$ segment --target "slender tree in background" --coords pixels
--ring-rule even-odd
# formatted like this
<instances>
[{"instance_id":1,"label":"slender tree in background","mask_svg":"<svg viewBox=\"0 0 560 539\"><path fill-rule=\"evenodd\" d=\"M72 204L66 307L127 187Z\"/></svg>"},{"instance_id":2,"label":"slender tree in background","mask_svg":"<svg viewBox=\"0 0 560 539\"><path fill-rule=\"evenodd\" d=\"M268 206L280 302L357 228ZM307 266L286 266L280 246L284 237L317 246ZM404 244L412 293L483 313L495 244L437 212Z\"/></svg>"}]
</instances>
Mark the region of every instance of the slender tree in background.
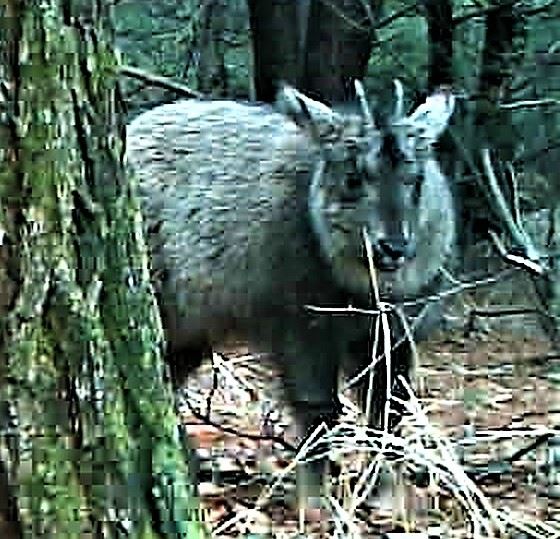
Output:
<instances>
[{"instance_id":1,"label":"slender tree in background","mask_svg":"<svg viewBox=\"0 0 560 539\"><path fill-rule=\"evenodd\" d=\"M205 94L211 94L217 97L227 97L227 74L225 64L225 51L224 34L226 26L227 4L226 0L210 0L201 5L199 17L200 21L199 37L199 59L197 69L197 75L198 89Z\"/></svg>"},{"instance_id":2,"label":"slender tree in background","mask_svg":"<svg viewBox=\"0 0 560 539\"><path fill-rule=\"evenodd\" d=\"M123 167L124 133L121 117L108 2L83 3L78 17L78 2L50 0L5 0L0 6L2 27L0 33L0 284L1 303L0 380L0 470L3 532L26 537L197 537L204 533L197 520L196 499L190 482L183 436L177 426L171 390L163 381L161 325L149 279L138 209Z\"/></svg>"}]
</instances>

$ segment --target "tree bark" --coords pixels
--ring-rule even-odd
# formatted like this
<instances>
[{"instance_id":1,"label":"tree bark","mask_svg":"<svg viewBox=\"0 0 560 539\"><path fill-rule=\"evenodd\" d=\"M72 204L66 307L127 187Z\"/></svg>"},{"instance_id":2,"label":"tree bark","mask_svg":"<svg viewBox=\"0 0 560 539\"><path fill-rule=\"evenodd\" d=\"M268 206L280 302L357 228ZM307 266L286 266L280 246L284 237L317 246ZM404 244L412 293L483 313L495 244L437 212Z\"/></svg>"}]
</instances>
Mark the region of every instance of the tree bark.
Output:
<instances>
[{"instance_id":1,"label":"tree bark","mask_svg":"<svg viewBox=\"0 0 560 539\"><path fill-rule=\"evenodd\" d=\"M298 52L299 29L297 2L290 0L270 0L266 2L259 0L248 0L253 49L254 78L256 99L265 102L273 102L280 81L296 85L299 71Z\"/></svg>"},{"instance_id":2,"label":"tree bark","mask_svg":"<svg viewBox=\"0 0 560 539\"><path fill-rule=\"evenodd\" d=\"M511 118L511 111L499 109L499 102L507 98L509 93L509 87L516 64L513 53L516 49L516 39L524 37L524 21L512 3L507 3L502 6L497 3L494 9L487 14L485 24L485 39L482 54L481 71L479 79L479 89L475 125L482 127L481 133L485 133L485 143L499 152L501 158L511 161L513 157L513 150L518 138L515 133Z\"/></svg>"},{"instance_id":3,"label":"tree bark","mask_svg":"<svg viewBox=\"0 0 560 539\"><path fill-rule=\"evenodd\" d=\"M309 17L303 63L303 68L298 86L303 91L312 96L321 97L335 103L347 101L355 97L354 86L354 79L363 79L367 69L367 65L372 49L375 19L379 9L368 7L370 3L351 0L338 0L330 2L311 0Z\"/></svg>"},{"instance_id":4,"label":"tree bark","mask_svg":"<svg viewBox=\"0 0 560 539\"><path fill-rule=\"evenodd\" d=\"M0 355L0 450L4 472L0 497L14 501L4 508L4 520L12 519L16 537L113 537L126 534L136 537L197 537L203 533L197 518L197 503L189 477L183 435L179 433L170 386L163 383L162 329L150 282L138 207L123 167L124 139L116 61L111 43L110 2L82 3L87 16L82 18L79 4L64 0L7 0L11 31L0 35L2 58L0 69L0 263L1 328Z\"/></svg>"},{"instance_id":5,"label":"tree bark","mask_svg":"<svg viewBox=\"0 0 560 539\"><path fill-rule=\"evenodd\" d=\"M268 2L249 0L250 20L253 43L255 88L257 100L273 102L278 85L282 82L290 83L309 95L337 103L354 97L354 79L362 79L366 72L368 60L371 52L375 21L379 11L380 2L356 2L352 0L334 0L327 2L316 0L306 0L295 2L291 0L275 0Z\"/></svg>"}]
</instances>

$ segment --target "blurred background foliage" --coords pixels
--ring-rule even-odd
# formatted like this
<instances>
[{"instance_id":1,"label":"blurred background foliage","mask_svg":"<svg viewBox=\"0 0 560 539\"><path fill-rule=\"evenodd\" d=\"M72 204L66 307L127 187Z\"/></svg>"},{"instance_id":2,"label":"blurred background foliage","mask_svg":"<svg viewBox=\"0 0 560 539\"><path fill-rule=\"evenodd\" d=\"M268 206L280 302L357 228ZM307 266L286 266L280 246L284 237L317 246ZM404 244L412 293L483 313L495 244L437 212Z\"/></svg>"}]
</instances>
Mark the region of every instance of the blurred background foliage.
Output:
<instances>
[{"instance_id":1,"label":"blurred background foliage","mask_svg":"<svg viewBox=\"0 0 560 539\"><path fill-rule=\"evenodd\" d=\"M115 12L117 44L122 53L124 62L152 73L183 81L189 88L210 90L214 95L249 99L253 97L251 76L252 66L248 7L245 0L124 0L117 3ZM391 91L391 81L398 77L406 87L409 103L417 91L426 90L428 66L428 39L426 19L414 8L416 4L400 0L386 0L381 7L381 14L368 67L365 83L373 97ZM560 36L559 9L547 0L535 0L524 4L542 11L524 19L524 33L515 52L515 73L508 90L508 100L560 99ZM478 9L483 9L489 2L467 2L455 0L452 7L455 23L453 44L454 50L453 65L455 88L471 96L476 93L479 81L481 56L485 35L485 17L466 17ZM530 168L542 175L549 175L557 169L559 155L558 106L537 108L531 107L520 109L513 116L513 125L519 137L519 159L537 152ZM178 98L174 92L149 86L135 80L125 79L125 87L130 114ZM217 70L221 79L215 83L202 80L209 73L200 71L210 40L219 49ZM217 24L219 32L211 32ZM545 147L546 153L538 154Z\"/></svg>"}]
</instances>

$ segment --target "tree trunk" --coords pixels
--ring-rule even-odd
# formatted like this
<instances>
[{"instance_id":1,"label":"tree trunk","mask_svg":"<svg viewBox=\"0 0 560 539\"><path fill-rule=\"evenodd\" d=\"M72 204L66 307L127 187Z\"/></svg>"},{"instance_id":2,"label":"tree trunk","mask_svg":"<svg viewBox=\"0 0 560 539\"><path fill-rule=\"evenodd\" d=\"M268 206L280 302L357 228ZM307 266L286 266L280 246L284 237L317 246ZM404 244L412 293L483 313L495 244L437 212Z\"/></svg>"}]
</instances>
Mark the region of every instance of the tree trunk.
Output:
<instances>
[{"instance_id":1,"label":"tree trunk","mask_svg":"<svg viewBox=\"0 0 560 539\"><path fill-rule=\"evenodd\" d=\"M513 54L514 48L514 39L522 33L522 20L516 16L514 4L510 2L503 4L496 2L486 15L485 24L485 39L482 51L482 57L476 105L471 117L466 119L465 131L470 134L463 143L470 158L469 170L472 180L460 187L460 195L462 220L465 224L461 240L463 251L481 239L486 239L488 228L500 226L499 219L490 209L486 191L476 179L482 177L483 169L480 158L480 151L485 148L491 149L495 164L511 161L517 139L513 127L510 111L501 109L499 105L507 94L514 66ZM500 187L509 199L511 199L508 183L500 176Z\"/></svg>"},{"instance_id":2,"label":"tree trunk","mask_svg":"<svg viewBox=\"0 0 560 539\"><path fill-rule=\"evenodd\" d=\"M498 107L499 101L508 97L510 84L513 76L513 71L516 65L513 54L516 49L516 39L524 36L524 19L518 15L516 7L511 2L504 5L498 4L487 14L485 24L485 40L482 55L481 71L479 79L479 91L475 125L482 127L481 132L486 134L485 143L500 153L500 158L511 161L513 157L514 146L518 140L511 119L511 111L503 110Z\"/></svg>"},{"instance_id":3,"label":"tree trunk","mask_svg":"<svg viewBox=\"0 0 560 539\"><path fill-rule=\"evenodd\" d=\"M363 79L367 69L367 64L372 50L375 20L379 10L368 7L373 2L357 2L353 0L340 0L325 2L318 0L311 0L302 73L299 88L310 95L327 99L334 103L344 102L355 97L354 86L354 79Z\"/></svg>"},{"instance_id":4,"label":"tree trunk","mask_svg":"<svg viewBox=\"0 0 560 539\"><path fill-rule=\"evenodd\" d=\"M328 100L334 103L345 101L354 97L354 79L363 79L372 47L372 39L380 2L356 2L352 0L336 0L325 2L318 0L275 0L268 2L249 0L250 19L254 56L254 75L257 100L272 102L279 83L286 82L293 84L308 95Z\"/></svg>"},{"instance_id":5,"label":"tree trunk","mask_svg":"<svg viewBox=\"0 0 560 539\"><path fill-rule=\"evenodd\" d=\"M298 18L298 2L291 0L270 0L266 2L259 0L248 0L253 48L253 58L255 89L256 99L264 102L273 102L279 82L286 82L296 86L299 71L298 56L299 29L300 25ZM303 0L303 4L309 0Z\"/></svg>"},{"instance_id":6,"label":"tree trunk","mask_svg":"<svg viewBox=\"0 0 560 539\"><path fill-rule=\"evenodd\" d=\"M225 51L224 36L227 8L226 0L210 0L201 6L199 46L200 57L197 71L198 91L217 97L225 97L228 93L227 82L227 73L225 63Z\"/></svg>"},{"instance_id":7,"label":"tree trunk","mask_svg":"<svg viewBox=\"0 0 560 539\"><path fill-rule=\"evenodd\" d=\"M38 537L114 537L125 534L135 537L196 537L203 534L196 515L196 499L189 478L183 435L179 432L170 387L163 383L162 330L148 274L146 253L137 204L123 169L124 137L109 16L110 2L82 3L89 15L80 19L77 3L49 0L5 1L9 31L0 34L2 61L0 68L0 304L1 314L0 434L3 480L4 520L13 520L15 536Z\"/></svg>"},{"instance_id":8,"label":"tree trunk","mask_svg":"<svg viewBox=\"0 0 560 539\"><path fill-rule=\"evenodd\" d=\"M453 8L451 0L425 0L424 5L428 28L429 49L428 70L428 88L432 90L442 85L451 85L453 81Z\"/></svg>"}]
</instances>

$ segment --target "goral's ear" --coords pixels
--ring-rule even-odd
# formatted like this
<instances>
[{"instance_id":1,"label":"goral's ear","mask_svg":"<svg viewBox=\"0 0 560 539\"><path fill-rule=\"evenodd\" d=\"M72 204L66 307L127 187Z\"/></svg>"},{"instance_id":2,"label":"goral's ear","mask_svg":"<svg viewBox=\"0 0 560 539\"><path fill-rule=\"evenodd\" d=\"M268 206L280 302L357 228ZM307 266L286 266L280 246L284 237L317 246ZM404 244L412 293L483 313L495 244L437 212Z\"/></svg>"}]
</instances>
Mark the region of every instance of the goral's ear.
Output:
<instances>
[{"instance_id":1,"label":"goral's ear","mask_svg":"<svg viewBox=\"0 0 560 539\"><path fill-rule=\"evenodd\" d=\"M428 97L425 102L416 109L407 119L408 123L410 124L421 133L421 137L429 144L434 143L447 127L455 105L455 97L450 90L442 88Z\"/></svg>"},{"instance_id":2,"label":"goral's ear","mask_svg":"<svg viewBox=\"0 0 560 539\"><path fill-rule=\"evenodd\" d=\"M333 131L339 122L338 114L333 111L330 107L318 101L311 99L289 85L282 85L278 92L275 105L278 110L292 120L299 126L309 132L312 137L319 142L324 135Z\"/></svg>"}]
</instances>

